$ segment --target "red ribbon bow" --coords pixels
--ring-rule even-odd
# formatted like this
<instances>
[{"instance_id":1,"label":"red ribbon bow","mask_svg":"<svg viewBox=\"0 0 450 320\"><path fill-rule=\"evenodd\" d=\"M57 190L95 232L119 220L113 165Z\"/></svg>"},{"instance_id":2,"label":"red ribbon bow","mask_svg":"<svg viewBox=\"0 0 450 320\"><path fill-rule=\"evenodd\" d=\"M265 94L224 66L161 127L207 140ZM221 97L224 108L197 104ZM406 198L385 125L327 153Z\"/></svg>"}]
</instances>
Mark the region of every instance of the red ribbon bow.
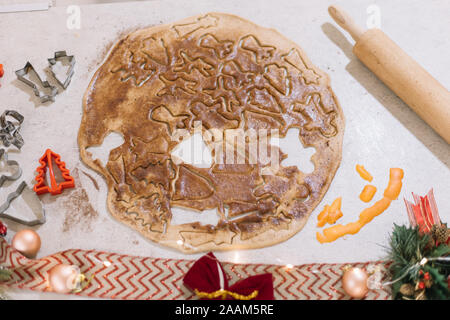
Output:
<instances>
[{"instance_id":1,"label":"red ribbon bow","mask_svg":"<svg viewBox=\"0 0 450 320\"><path fill-rule=\"evenodd\" d=\"M404 199L407 211L411 226L414 227L418 226L420 231L423 233L429 233L431 229L434 224L441 225L441 219L440 219L436 203L435 201L433 189L431 189L426 196L422 197L412 193L415 203L413 203Z\"/></svg>"},{"instance_id":2,"label":"red ribbon bow","mask_svg":"<svg viewBox=\"0 0 450 320\"><path fill-rule=\"evenodd\" d=\"M225 299L233 299L238 295L250 297L255 300L274 300L273 279L271 274L267 273L248 277L237 282L229 287L227 276L218 260L211 252L196 261L186 274L183 280L185 285L196 291L197 295L203 298L214 300ZM220 297L207 298L197 293L212 293L220 291L218 290L229 292Z\"/></svg>"}]
</instances>

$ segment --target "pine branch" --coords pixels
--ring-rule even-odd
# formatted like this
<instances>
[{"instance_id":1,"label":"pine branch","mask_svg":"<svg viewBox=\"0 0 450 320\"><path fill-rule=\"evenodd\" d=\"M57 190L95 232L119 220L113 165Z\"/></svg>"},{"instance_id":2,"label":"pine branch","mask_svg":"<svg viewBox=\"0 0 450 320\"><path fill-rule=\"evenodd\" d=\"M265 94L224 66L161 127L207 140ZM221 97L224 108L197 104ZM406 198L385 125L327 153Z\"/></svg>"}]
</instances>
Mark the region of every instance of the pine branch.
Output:
<instances>
[{"instance_id":1,"label":"pine branch","mask_svg":"<svg viewBox=\"0 0 450 320\"><path fill-rule=\"evenodd\" d=\"M415 280L418 276L418 270L416 269L408 270L414 265L418 263L422 259L429 241L429 235L420 235L418 228L410 228L410 227L394 225L394 229L390 239L390 248L389 255L393 263L390 269L393 274L393 277L396 278L405 273L408 272L408 276L409 280Z\"/></svg>"},{"instance_id":2,"label":"pine branch","mask_svg":"<svg viewBox=\"0 0 450 320\"><path fill-rule=\"evenodd\" d=\"M415 286L418 282L423 282L424 273L428 272L432 280L431 286L426 288L425 294L428 299L450 299L450 292L448 288L447 279L450 273L450 263L431 260L423 266L420 263L424 257L431 258L446 256L450 254L450 248L445 243L438 246L430 245L430 236L427 234L421 234L418 228L414 228L394 225L394 229L390 239L390 245L389 254L390 258L393 262L390 268L393 280L402 278L393 284L392 289L393 297L397 298L401 295L399 291L402 284L409 283Z\"/></svg>"},{"instance_id":3,"label":"pine branch","mask_svg":"<svg viewBox=\"0 0 450 320\"><path fill-rule=\"evenodd\" d=\"M430 253L430 257L438 257L450 254L450 248L448 245L444 244L440 244L439 246L434 248Z\"/></svg>"}]
</instances>

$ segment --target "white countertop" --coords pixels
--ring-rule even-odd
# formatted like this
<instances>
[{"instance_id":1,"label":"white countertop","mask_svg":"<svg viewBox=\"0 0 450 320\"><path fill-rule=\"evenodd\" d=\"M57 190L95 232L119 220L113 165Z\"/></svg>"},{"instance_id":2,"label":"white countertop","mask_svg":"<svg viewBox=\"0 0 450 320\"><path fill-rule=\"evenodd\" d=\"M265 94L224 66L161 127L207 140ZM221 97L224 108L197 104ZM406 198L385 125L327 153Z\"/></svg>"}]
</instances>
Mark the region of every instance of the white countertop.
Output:
<instances>
[{"instance_id":1,"label":"white countertop","mask_svg":"<svg viewBox=\"0 0 450 320\"><path fill-rule=\"evenodd\" d=\"M106 184L101 177L81 164L76 139L82 113L81 99L93 73L100 64L111 45L128 32L145 26L173 22L189 16L212 11L234 13L263 26L275 28L302 47L314 64L330 75L332 87L344 111L346 122L342 163L327 194L302 231L286 242L263 249L217 253L218 259L244 263L297 264L320 262L351 262L383 259L392 223L403 224L409 223L402 197L411 198L411 191L424 196L433 186L442 221L450 221L450 146L431 129L351 54L352 39L341 32L328 15L327 6L336 2L347 10L359 24L365 25L368 6L374 3L381 9L381 28L446 87L450 88L450 38L443 36L443 30L450 30L450 3L446 0L423 1L419 0L398 1L378 0L315 1L285 0L177 1L160 1L134 2L81 6L81 30L69 30L66 26L67 15L65 6L39 12L0 14L0 62L5 66L5 76L0 79L0 110L16 109L26 117L21 132L26 143L20 152L11 152L10 158L20 161L26 181L32 184L39 159L47 147L59 153L69 169L80 168L94 176L101 188L98 192L86 175L80 174L80 182L87 191L91 205L97 214L87 215L70 208L71 192L67 190L60 196L43 195L42 199L48 216L48 223L36 229L43 239L39 257L70 248L93 249L135 255L169 258L195 259L201 255L185 255L152 243L111 217L106 208ZM339 223L353 222L365 206L357 197L365 183L356 173L354 168L357 163L362 164L371 172L379 195L387 184L389 167L401 167L405 170L404 186L399 200L392 203L390 208L353 236L347 236L329 244L320 245L315 238L317 213L338 196L342 196L344 216ZM56 102L40 106L37 99L14 75L14 71L23 67L28 59L40 70L48 65L46 61L59 49L75 55L77 61L75 75L68 89L56 97ZM9 292L12 298L69 298L57 295L15 290ZM1 201L6 198L7 191L16 187L18 182L4 189L0 196ZM18 226L8 223L10 240Z\"/></svg>"}]
</instances>

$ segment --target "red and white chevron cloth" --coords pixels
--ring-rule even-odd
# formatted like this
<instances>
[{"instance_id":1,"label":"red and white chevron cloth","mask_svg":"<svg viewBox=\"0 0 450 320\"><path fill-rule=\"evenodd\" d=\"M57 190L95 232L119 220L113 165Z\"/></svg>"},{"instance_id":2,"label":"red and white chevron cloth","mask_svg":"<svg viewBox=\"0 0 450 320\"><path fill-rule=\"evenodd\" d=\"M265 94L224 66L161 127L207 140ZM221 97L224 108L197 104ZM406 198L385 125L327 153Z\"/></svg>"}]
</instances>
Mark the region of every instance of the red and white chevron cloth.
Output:
<instances>
[{"instance_id":1,"label":"red and white chevron cloth","mask_svg":"<svg viewBox=\"0 0 450 320\"><path fill-rule=\"evenodd\" d=\"M76 295L99 298L122 299L196 299L195 295L183 285L183 277L193 264L193 260L183 260L137 257L96 251L92 250L88 251L72 249L51 255L44 258L33 260L28 259L12 248L4 239L0 237L0 265L9 268L12 272L12 278L7 282L1 284L12 287L40 291L50 291L47 281L47 272L53 267L62 263L78 266L88 278L93 275L93 279L87 287ZM351 299L343 291L341 284L342 267L348 264L312 264L288 267L277 265L221 263L231 284L247 276L270 272L274 277L275 299ZM390 289L371 290L365 299L391 299ZM382 274L387 275L388 262L378 261L372 262L350 264L355 267L380 266Z\"/></svg>"}]
</instances>

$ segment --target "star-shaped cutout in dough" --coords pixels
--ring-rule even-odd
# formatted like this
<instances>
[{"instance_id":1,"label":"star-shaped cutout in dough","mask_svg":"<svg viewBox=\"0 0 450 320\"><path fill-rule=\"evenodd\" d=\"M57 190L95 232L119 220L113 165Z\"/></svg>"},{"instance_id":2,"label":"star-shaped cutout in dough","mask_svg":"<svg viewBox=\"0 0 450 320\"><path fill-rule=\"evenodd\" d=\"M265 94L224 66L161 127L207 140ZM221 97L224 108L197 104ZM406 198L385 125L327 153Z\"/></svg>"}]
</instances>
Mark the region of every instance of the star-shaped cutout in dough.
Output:
<instances>
[{"instance_id":1,"label":"star-shaped cutout in dough","mask_svg":"<svg viewBox=\"0 0 450 320\"><path fill-rule=\"evenodd\" d=\"M194 94L195 92L195 88L196 82L184 79L185 78L179 77L178 77L174 80L170 80L166 78L162 75L161 74L159 78L164 84L164 88L162 88L159 92L158 90L157 96L171 95L174 96L176 95L176 90L180 90L188 94Z\"/></svg>"},{"instance_id":2,"label":"star-shaped cutout in dough","mask_svg":"<svg viewBox=\"0 0 450 320\"><path fill-rule=\"evenodd\" d=\"M194 70L192 69L197 69L202 75L206 77L211 76L212 72L214 68L211 64L209 64L203 59L199 57L197 58L193 58L183 51L180 51L181 61L177 63L174 67L174 72L183 72L189 74Z\"/></svg>"}]
</instances>

